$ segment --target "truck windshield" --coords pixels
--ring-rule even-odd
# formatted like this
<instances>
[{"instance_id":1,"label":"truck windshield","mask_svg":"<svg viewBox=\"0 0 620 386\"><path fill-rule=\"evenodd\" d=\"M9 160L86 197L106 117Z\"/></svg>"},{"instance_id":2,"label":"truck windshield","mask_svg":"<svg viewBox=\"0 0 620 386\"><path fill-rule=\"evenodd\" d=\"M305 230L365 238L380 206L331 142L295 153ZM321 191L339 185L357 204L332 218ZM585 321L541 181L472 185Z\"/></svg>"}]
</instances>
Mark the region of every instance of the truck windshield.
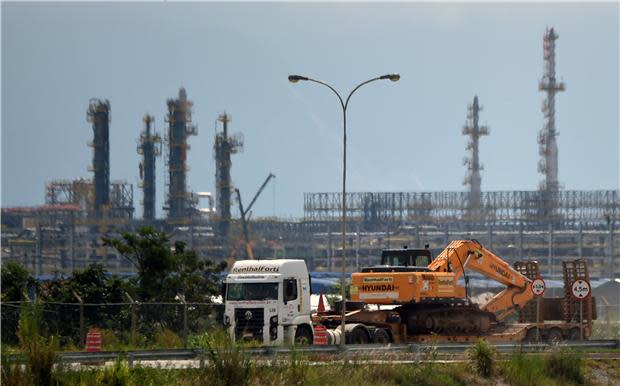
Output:
<instances>
[{"instance_id":1,"label":"truck windshield","mask_svg":"<svg viewBox=\"0 0 620 386\"><path fill-rule=\"evenodd\" d=\"M278 300L278 283L229 283L227 289L227 300L237 301L242 300Z\"/></svg>"}]
</instances>

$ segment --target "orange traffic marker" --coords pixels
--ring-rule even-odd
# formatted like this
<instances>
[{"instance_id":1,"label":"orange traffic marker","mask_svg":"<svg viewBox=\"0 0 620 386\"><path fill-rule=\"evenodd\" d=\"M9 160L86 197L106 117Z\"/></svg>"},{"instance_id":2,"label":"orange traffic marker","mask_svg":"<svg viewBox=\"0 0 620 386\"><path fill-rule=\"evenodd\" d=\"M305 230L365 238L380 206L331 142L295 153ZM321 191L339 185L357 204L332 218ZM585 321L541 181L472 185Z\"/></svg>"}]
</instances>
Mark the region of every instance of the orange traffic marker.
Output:
<instances>
[{"instance_id":1,"label":"orange traffic marker","mask_svg":"<svg viewBox=\"0 0 620 386\"><path fill-rule=\"evenodd\" d=\"M325 307L323 298L323 294L321 292L320 296L317 311L317 313L324 313L325 311Z\"/></svg>"}]
</instances>

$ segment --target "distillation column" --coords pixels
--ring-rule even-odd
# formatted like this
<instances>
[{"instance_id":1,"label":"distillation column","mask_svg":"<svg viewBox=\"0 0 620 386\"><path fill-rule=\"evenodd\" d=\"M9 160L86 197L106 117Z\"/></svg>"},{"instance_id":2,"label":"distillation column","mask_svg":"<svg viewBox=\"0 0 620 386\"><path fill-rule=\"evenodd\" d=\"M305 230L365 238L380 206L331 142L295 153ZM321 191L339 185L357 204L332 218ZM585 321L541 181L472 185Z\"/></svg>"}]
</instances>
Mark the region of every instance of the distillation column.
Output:
<instances>
[{"instance_id":1,"label":"distillation column","mask_svg":"<svg viewBox=\"0 0 620 386\"><path fill-rule=\"evenodd\" d=\"M472 219L480 219L482 202L481 191L481 178L480 171L484 169L479 160L479 137L488 135L489 131L488 127L479 125L479 113L482 109L478 101L478 97L475 96L472 104L468 108L468 114L466 123L462 130L462 134L471 137L466 147L469 152L469 156L464 159L464 163L468 171L465 177L463 184L470 187L468 206L468 216Z\"/></svg>"},{"instance_id":2,"label":"distillation column","mask_svg":"<svg viewBox=\"0 0 620 386\"><path fill-rule=\"evenodd\" d=\"M216 208L219 221L218 231L218 235L228 241L230 235L231 203L231 197L232 187L230 171L231 167L231 155L240 152L243 148L243 140L239 134L229 136L228 131L228 124L231 120L230 116L225 113L218 117L218 121L222 123L223 128L221 132L217 132L215 137L214 150L216 165L216 188L217 192L216 201Z\"/></svg>"},{"instance_id":3,"label":"distillation column","mask_svg":"<svg viewBox=\"0 0 620 386\"><path fill-rule=\"evenodd\" d=\"M92 123L94 138L89 144L94 150L93 163L90 171L94 171L94 217L101 218L104 210L109 207L110 201L109 193L110 189L109 136L109 120L110 104L108 100L91 99L87 113L87 120Z\"/></svg>"},{"instance_id":4,"label":"distillation column","mask_svg":"<svg viewBox=\"0 0 620 386\"><path fill-rule=\"evenodd\" d=\"M188 168L186 164L187 155L187 151L190 147L187 143L187 136L198 134L195 126L191 124L191 108L193 103L187 99L186 90L180 87L178 99L171 99L167 100L168 110L167 120L169 124L166 140L168 148L168 181L169 190L166 209L168 212L168 218L173 219L181 219L190 217L194 208L194 201L191 194L187 189L187 174Z\"/></svg>"},{"instance_id":5,"label":"distillation column","mask_svg":"<svg viewBox=\"0 0 620 386\"><path fill-rule=\"evenodd\" d=\"M546 98L543 102L542 111L544 114L544 125L538 136L540 162L539 160L538 170L544 177L540 184L539 190L545 194L544 203L544 211L543 215L547 216L552 214L557 206L557 192L559 191L558 170L558 150L556 138L557 134L555 124L555 94L565 90L565 86L563 82L556 82L555 63L555 41L559 37L555 32L553 28L546 30L543 42L544 73L539 85L539 90L546 93Z\"/></svg>"},{"instance_id":6,"label":"distillation column","mask_svg":"<svg viewBox=\"0 0 620 386\"><path fill-rule=\"evenodd\" d=\"M156 157L160 156L161 152L161 139L159 135L154 132L154 117L146 114L143 119L145 126L144 131L140 134L139 143L137 149L138 154L142 155L143 159L139 166L139 171L142 190L143 188L143 220L155 220L156 180Z\"/></svg>"}]
</instances>

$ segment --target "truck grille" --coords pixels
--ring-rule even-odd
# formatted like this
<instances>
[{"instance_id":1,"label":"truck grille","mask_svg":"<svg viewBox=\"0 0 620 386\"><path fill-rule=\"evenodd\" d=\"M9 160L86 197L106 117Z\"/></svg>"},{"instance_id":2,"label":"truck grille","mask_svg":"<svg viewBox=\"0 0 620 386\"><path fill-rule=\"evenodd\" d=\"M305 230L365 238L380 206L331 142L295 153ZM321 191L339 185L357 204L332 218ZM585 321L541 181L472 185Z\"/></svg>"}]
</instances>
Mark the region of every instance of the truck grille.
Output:
<instances>
[{"instance_id":1,"label":"truck grille","mask_svg":"<svg viewBox=\"0 0 620 386\"><path fill-rule=\"evenodd\" d=\"M253 339L263 340L264 316L264 308L237 308L235 311L235 333L237 340L249 336L250 334Z\"/></svg>"}]
</instances>

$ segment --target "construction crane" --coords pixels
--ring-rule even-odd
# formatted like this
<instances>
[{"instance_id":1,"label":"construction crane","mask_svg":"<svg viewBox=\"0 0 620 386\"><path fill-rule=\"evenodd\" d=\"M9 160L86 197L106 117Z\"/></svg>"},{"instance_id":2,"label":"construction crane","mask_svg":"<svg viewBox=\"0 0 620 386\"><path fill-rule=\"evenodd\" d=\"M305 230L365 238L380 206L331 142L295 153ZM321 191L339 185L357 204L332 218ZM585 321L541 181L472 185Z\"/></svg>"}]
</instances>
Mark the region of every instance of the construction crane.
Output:
<instances>
[{"instance_id":1,"label":"construction crane","mask_svg":"<svg viewBox=\"0 0 620 386\"><path fill-rule=\"evenodd\" d=\"M250 244L248 227L249 217L246 216L250 211L252 207L266 186L272 178L276 178L274 174L270 173L267 177L254 196L247 208L244 209L239 189L235 188L235 191L237 195L241 217L243 231L243 235L247 257L253 260L254 256L253 251Z\"/></svg>"}]
</instances>

